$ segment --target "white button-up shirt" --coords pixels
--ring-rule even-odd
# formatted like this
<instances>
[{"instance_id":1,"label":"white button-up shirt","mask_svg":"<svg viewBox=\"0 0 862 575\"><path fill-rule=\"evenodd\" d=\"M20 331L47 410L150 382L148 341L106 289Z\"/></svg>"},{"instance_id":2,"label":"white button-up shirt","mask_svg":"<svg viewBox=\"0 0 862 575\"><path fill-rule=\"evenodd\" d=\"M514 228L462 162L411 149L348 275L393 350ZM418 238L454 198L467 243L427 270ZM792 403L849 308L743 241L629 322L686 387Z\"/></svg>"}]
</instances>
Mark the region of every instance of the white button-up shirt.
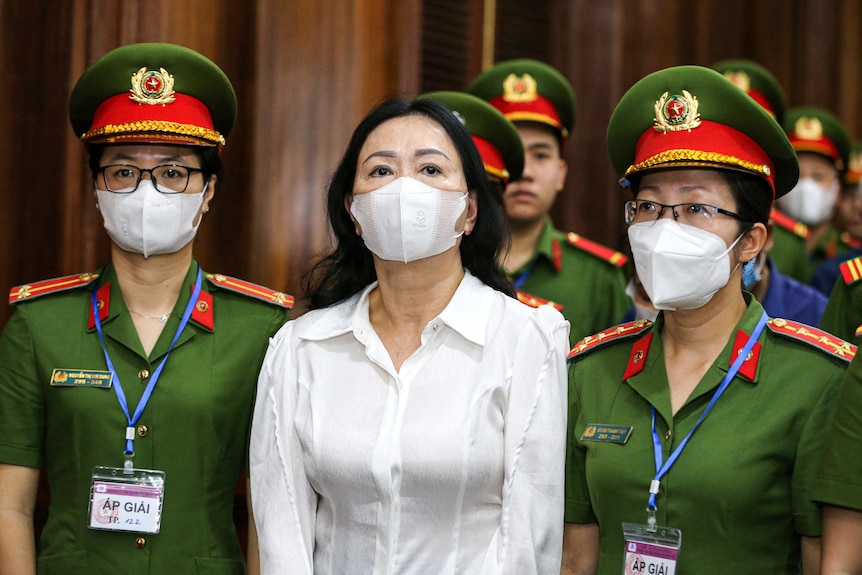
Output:
<instances>
[{"instance_id":1,"label":"white button-up shirt","mask_svg":"<svg viewBox=\"0 0 862 575\"><path fill-rule=\"evenodd\" d=\"M467 272L447 307L423 329L420 346L397 371L370 322L368 296L377 284L333 307L309 312L284 326L271 341L260 376L251 440L250 467L252 496L263 574L509 573L518 575L560 573L566 421L568 324L550 305L532 309L490 288Z\"/></svg>"}]
</instances>

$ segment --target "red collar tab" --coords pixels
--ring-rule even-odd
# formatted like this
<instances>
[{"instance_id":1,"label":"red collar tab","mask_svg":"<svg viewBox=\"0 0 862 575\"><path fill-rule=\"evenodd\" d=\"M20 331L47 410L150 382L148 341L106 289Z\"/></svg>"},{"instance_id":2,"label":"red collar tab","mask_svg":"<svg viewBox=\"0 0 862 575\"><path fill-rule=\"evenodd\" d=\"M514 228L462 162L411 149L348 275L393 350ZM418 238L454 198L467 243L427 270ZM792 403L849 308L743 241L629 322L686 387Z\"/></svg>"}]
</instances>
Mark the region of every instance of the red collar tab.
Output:
<instances>
[{"instance_id":1,"label":"red collar tab","mask_svg":"<svg viewBox=\"0 0 862 575\"><path fill-rule=\"evenodd\" d=\"M622 253L587 239L573 232L569 232L566 237L569 244L610 263L617 267L623 267L629 259Z\"/></svg>"},{"instance_id":2,"label":"red collar tab","mask_svg":"<svg viewBox=\"0 0 862 575\"><path fill-rule=\"evenodd\" d=\"M842 262L839 266L844 282L848 285L850 285L862 278L862 256Z\"/></svg>"},{"instance_id":3,"label":"red collar tab","mask_svg":"<svg viewBox=\"0 0 862 575\"><path fill-rule=\"evenodd\" d=\"M553 238L552 243L552 262L555 268L558 274L562 269L562 249L560 243L557 238Z\"/></svg>"},{"instance_id":4,"label":"red collar tab","mask_svg":"<svg viewBox=\"0 0 862 575\"><path fill-rule=\"evenodd\" d=\"M644 337L640 339L633 344L632 349L626 369L623 375L623 381L631 377L638 374L644 369L647 356L653 335L651 331Z\"/></svg>"},{"instance_id":5,"label":"red collar tab","mask_svg":"<svg viewBox=\"0 0 862 575\"><path fill-rule=\"evenodd\" d=\"M562 312L564 308L561 304L532 295L525 292L517 291L516 294L519 301L531 307L536 308L543 305L549 305Z\"/></svg>"},{"instance_id":6,"label":"red collar tab","mask_svg":"<svg viewBox=\"0 0 862 575\"><path fill-rule=\"evenodd\" d=\"M857 346L816 328L797 322L780 318L771 318L767 323L768 328L773 332L820 349L839 359L850 362L855 355Z\"/></svg>"},{"instance_id":7,"label":"red collar tab","mask_svg":"<svg viewBox=\"0 0 862 575\"><path fill-rule=\"evenodd\" d=\"M738 374L744 377L754 383L760 356L761 344L756 341L748 356L742 364L738 372ZM731 366L747 342L749 337L743 330L738 330L729 362L728 366Z\"/></svg>"},{"instance_id":8,"label":"red collar tab","mask_svg":"<svg viewBox=\"0 0 862 575\"><path fill-rule=\"evenodd\" d=\"M771 209L770 218L773 223L786 230L800 237L807 239L810 235L810 231L807 225L797 221L785 214L775 209Z\"/></svg>"},{"instance_id":9,"label":"red collar tab","mask_svg":"<svg viewBox=\"0 0 862 575\"><path fill-rule=\"evenodd\" d=\"M583 339L573 347L569 354L567 359L571 359L576 356L587 351L591 350L613 341L625 339L636 335L652 326L652 322L648 320L635 320L635 321L622 324L609 328L594 335L588 336Z\"/></svg>"},{"instance_id":10,"label":"red collar tab","mask_svg":"<svg viewBox=\"0 0 862 575\"><path fill-rule=\"evenodd\" d=\"M108 316L110 308L110 283L108 282L101 286L96 293L97 305L99 312L100 321L104 321ZM92 300L91 300L88 317L88 330L95 329L95 323L92 305Z\"/></svg>"},{"instance_id":11,"label":"red collar tab","mask_svg":"<svg viewBox=\"0 0 862 575\"><path fill-rule=\"evenodd\" d=\"M847 232L842 232L840 235L840 240L845 244L850 247L854 249L859 249L862 245L862 239L853 236Z\"/></svg>"},{"instance_id":12,"label":"red collar tab","mask_svg":"<svg viewBox=\"0 0 862 575\"><path fill-rule=\"evenodd\" d=\"M214 331L214 318L212 294L203 290L199 292L198 299L194 306L192 314L190 319L206 329L210 331ZM189 290L193 293L195 285L191 285Z\"/></svg>"}]
</instances>

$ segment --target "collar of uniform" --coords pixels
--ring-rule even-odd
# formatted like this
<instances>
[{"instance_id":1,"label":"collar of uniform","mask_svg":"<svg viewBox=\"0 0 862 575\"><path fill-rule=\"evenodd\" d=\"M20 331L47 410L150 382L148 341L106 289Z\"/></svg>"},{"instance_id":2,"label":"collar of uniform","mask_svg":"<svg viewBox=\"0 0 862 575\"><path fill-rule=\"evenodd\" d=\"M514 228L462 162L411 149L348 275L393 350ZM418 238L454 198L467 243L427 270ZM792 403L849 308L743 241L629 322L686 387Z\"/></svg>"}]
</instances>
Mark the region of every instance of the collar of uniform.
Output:
<instances>
[{"instance_id":1,"label":"collar of uniform","mask_svg":"<svg viewBox=\"0 0 862 575\"><path fill-rule=\"evenodd\" d=\"M97 296L97 302L100 308L100 321L108 325L113 319L122 313L129 313L121 294L115 270L112 264L108 264L100 275ZM214 304L212 296L207 290L207 285L205 280L202 284L198 300L193 310L190 321L210 332L214 331ZM198 263L193 259L180 290L179 296L171 316L177 308L184 310L192 293L198 267ZM96 330L93 316L92 303L88 309L88 331Z\"/></svg>"},{"instance_id":2,"label":"collar of uniform","mask_svg":"<svg viewBox=\"0 0 862 575\"><path fill-rule=\"evenodd\" d=\"M367 330L373 330L369 318L369 295L379 284L374 281L361 292L334 306L318 312L311 311L294 322L302 326L296 336L302 339L317 341L333 338L352 331L360 341L365 341L364 335ZM465 269L465 275L447 306L430 324L439 320L468 340L479 345L485 345L485 330L490 313L491 295L485 288L484 284ZM309 315L313 320L302 320Z\"/></svg>"},{"instance_id":3,"label":"collar of uniform","mask_svg":"<svg viewBox=\"0 0 862 575\"><path fill-rule=\"evenodd\" d=\"M565 240L564 234L554 228L550 218L546 216L544 227L537 243L534 258L543 257L554 269L558 274L562 269L562 244Z\"/></svg>"}]
</instances>

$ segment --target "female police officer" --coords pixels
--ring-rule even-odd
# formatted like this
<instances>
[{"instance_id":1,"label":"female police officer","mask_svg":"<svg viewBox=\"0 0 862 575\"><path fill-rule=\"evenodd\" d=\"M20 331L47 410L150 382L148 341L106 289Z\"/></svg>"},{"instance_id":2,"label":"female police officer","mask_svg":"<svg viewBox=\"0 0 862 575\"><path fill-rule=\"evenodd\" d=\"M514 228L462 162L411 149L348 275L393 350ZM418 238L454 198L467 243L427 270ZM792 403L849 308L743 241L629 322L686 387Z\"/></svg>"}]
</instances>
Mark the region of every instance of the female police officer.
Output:
<instances>
[{"instance_id":1,"label":"female police officer","mask_svg":"<svg viewBox=\"0 0 862 575\"><path fill-rule=\"evenodd\" d=\"M790 190L799 174L796 157L780 126L754 101L720 74L705 68L686 66L659 71L644 78L625 94L613 114L608 131L608 147L613 164L635 195L624 207L636 269L652 302L662 311L654 324L644 321L625 324L584 340L571 353L564 563L569 572L631 572L680 573L798 573L801 563L815 570L819 560L820 515L811 493L817 456L842 375L855 348L822 332L785 320L767 318L760 304L741 289L741 267L762 249L772 200Z\"/></svg>"},{"instance_id":2,"label":"female police officer","mask_svg":"<svg viewBox=\"0 0 862 575\"><path fill-rule=\"evenodd\" d=\"M235 118L236 100L229 80L219 68L195 51L165 43L122 46L101 58L84 73L70 95L71 123L88 148L97 201L111 242L111 262L99 271L13 288L10 300L17 305L0 342L0 572L84 574L198 573L239 574L246 572L232 516L235 486L243 470L257 373L269 338L283 323L290 297L231 278L204 273L191 254L195 232L213 197L220 167L219 152ZM40 467L46 471L52 495L47 521L37 548L33 539L33 512Z\"/></svg>"}]
</instances>

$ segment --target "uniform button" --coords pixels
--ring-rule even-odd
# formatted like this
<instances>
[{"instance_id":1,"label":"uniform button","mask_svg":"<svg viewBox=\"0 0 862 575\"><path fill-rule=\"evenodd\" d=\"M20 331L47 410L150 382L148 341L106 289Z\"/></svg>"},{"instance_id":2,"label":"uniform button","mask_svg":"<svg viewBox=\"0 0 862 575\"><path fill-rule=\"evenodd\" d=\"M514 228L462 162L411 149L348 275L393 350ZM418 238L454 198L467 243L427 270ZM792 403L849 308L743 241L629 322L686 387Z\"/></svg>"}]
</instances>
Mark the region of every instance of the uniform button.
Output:
<instances>
[{"instance_id":1,"label":"uniform button","mask_svg":"<svg viewBox=\"0 0 862 575\"><path fill-rule=\"evenodd\" d=\"M148 427L145 425L139 425L137 429L137 435L140 437L145 437L148 433Z\"/></svg>"},{"instance_id":2,"label":"uniform button","mask_svg":"<svg viewBox=\"0 0 862 575\"><path fill-rule=\"evenodd\" d=\"M145 547L146 543L146 539L143 537L139 537L135 539L135 544L138 549L142 549Z\"/></svg>"},{"instance_id":3,"label":"uniform button","mask_svg":"<svg viewBox=\"0 0 862 575\"><path fill-rule=\"evenodd\" d=\"M669 428L666 432L665 437L666 440L668 440L671 438L672 434L672 430L670 429Z\"/></svg>"},{"instance_id":4,"label":"uniform button","mask_svg":"<svg viewBox=\"0 0 862 575\"><path fill-rule=\"evenodd\" d=\"M140 380L144 380L148 378L150 374L148 370L147 369L143 369L139 371L138 376Z\"/></svg>"}]
</instances>

